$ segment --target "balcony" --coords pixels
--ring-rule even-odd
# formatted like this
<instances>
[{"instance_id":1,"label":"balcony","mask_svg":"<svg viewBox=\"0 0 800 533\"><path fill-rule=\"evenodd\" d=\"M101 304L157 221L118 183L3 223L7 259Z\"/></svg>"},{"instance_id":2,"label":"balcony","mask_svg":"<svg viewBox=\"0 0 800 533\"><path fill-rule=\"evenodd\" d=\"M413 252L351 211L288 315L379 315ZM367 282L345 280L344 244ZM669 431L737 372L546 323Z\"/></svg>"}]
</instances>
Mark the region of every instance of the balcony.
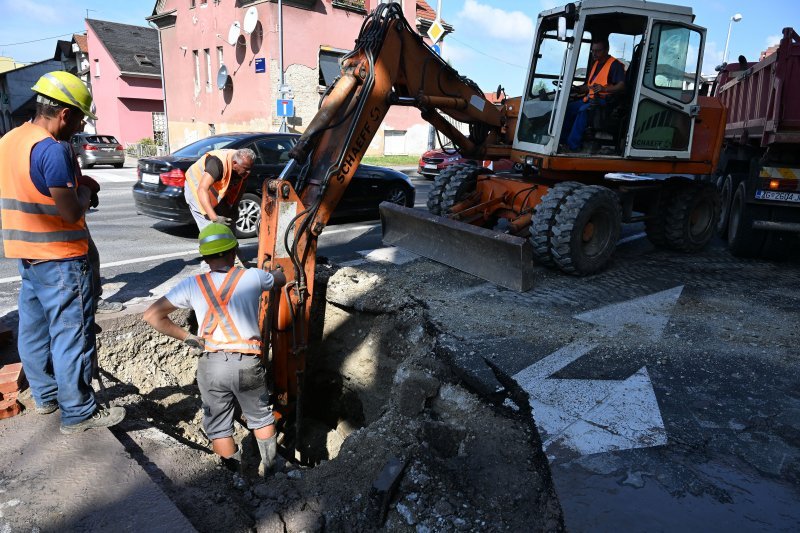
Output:
<instances>
[{"instance_id":1,"label":"balcony","mask_svg":"<svg viewBox=\"0 0 800 533\"><path fill-rule=\"evenodd\" d=\"M365 0L332 0L332 5L335 7L349 10L354 11L360 13L366 13L366 4Z\"/></svg>"}]
</instances>

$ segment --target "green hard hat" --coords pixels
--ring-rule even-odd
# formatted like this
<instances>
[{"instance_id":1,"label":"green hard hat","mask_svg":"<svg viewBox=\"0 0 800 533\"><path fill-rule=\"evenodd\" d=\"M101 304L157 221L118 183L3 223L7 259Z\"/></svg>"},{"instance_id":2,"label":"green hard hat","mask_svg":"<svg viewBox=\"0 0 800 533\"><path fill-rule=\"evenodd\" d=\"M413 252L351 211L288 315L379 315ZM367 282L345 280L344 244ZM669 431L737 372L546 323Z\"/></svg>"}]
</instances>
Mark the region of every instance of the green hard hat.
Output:
<instances>
[{"instance_id":1,"label":"green hard hat","mask_svg":"<svg viewBox=\"0 0 800 533\"><path fill-rule=\"evenodd\" d=\"M198 237L199 243L199 251L202 256L210 256L230 250L238 246L238 241L229 227L225 225L217 223L211 223L202 229Z\"/></svg>"}]
</instances>

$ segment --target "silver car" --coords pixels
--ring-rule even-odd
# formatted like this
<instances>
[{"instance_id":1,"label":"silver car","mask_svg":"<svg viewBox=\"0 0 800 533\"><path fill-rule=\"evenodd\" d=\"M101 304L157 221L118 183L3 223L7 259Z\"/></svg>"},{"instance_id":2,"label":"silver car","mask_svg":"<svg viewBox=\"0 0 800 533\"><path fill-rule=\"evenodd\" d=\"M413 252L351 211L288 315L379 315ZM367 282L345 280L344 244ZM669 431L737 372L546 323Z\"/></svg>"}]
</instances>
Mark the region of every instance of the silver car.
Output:
<instances>
[{"instance_id":1,"label":"silver car","mask_svg":"<svg viewBox=\"0 0 800 533\"><path fill-rule=\"evenodd\" d=\"M73 136L71 140L72 146L81 168L90 168L97 164L107 164L112 165L116 168L122 168L125 160L125 152L122 146L114 136L109 135L84 133L80 133Z\"/></svg>"}]
</instances>

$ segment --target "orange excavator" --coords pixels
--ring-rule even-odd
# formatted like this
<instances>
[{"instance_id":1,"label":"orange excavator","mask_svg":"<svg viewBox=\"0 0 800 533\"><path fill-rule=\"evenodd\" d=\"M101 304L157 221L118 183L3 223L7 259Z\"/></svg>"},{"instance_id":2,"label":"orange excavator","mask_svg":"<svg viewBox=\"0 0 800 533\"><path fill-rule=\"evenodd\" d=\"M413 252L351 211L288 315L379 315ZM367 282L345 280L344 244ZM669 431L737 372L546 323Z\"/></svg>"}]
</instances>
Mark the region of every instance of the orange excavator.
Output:
<instances>
[{"instance_id":1,"label":"orange excavator","mask_svg":"<svg viewBox=\"0 0 800 533\"><path fill-rule=\"evenodd\" d=\"M300 410L313 293L317 241L390 106L413 106L467 158L481 160L513 159L521 171L494 175L489 169L465 165L445 170L435 179L426 212L385 203L380 206L385 241L513 289L526 291L533 283L532 266L534 262L577 275L593 274L607 265L619 238L622 223L643 222L648 237L656 245L687 252L703 247L714 234L720 203L713 176L723 136L725 111L716 99L698 96L705 30L694 25L691 8L634 0L584 0L540 13L523 96L503 99L499 107L489 102L480 88L444 62L409 25L397 4L382 4L366 17L353 51L342 59L341 73L323 97L319 110L290 154L292 159L281 175L264 186L258 256L261 269L283 268L289 281L280 293L267 295L262 309L262 331L272 347L271 358L279 411ZM568 150L561 144L562 130L569 130L568 108L590 84L591 44L608 40L625 66L624 91L590 108L580 150ZM464 135L444 115L469 125L469 135Z\"/></svg>"}]
</instances>

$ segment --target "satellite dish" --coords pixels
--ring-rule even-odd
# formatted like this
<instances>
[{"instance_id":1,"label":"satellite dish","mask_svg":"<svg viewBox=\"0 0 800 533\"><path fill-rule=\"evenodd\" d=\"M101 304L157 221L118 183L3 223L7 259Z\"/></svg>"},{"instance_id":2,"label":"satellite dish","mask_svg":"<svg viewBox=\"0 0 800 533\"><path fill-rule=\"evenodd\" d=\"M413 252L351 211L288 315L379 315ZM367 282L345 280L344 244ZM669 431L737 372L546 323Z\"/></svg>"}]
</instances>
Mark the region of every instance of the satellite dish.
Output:
<instances>
[{"instance_id":1,"label":"satellite dish","mask_svg":"<svg viewBox=\"0 0 800 533\"><path fill-rule=\"evenodd\" d=\"M234 21L231 25L228 35L227 42L231 45L236 45L236 44L241 32L241 28L238 21Z\"/></svg>"},{"instance_id":2,"label":"satellite dish","mask_svg":"<svg viewBox=\"0 0 800 533\"><path fill-rule=\"evenodd\" d=\"M219 90L223 90L228 85L229 81L229 75L227 67L223 64L219 69L216 80L217 80L217 86Z\"/></svg>"},{"instance_id":3,"label":"satellite dish","mask_svg":"<svg viewBox=\"0 0 800 533\"><path fill-rule=\"evenodd\" d=\"M251 6L247 11L244 18L243 23L243 29L247 34L251 34L255 29L258 23L258 12L255 6Z\"/></svg>"}]
</instances>

